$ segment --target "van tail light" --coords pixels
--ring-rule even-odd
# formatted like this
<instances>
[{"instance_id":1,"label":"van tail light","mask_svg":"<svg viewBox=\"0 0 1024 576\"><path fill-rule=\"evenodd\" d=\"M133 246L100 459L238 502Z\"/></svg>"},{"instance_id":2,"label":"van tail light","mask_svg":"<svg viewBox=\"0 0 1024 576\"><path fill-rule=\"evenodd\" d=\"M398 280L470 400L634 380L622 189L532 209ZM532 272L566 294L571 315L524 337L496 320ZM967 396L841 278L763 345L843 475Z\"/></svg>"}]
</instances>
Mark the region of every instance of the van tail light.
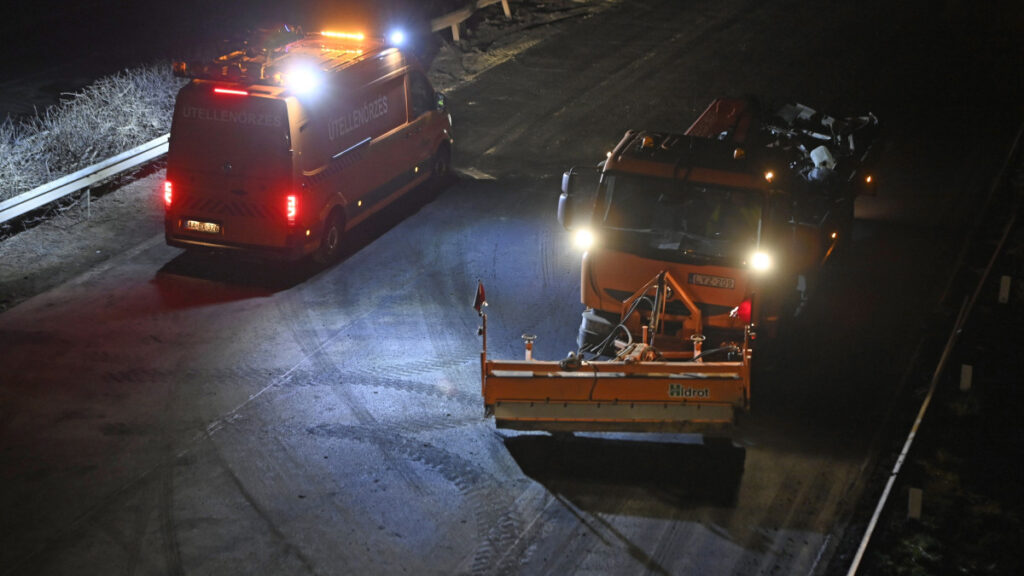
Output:
<instances>
[{"instance_id":1,"label":"van tail light","mask_svg":"<svg viewBox=\"0 0 1024 576\"><path fill-rule=\"evenodd\" d=\"M165 208L169 209L171 207L173 200L173 183L169 180L165 180L163 184L163 197Z\"/></svg>"},{"instance_id":2,"label":"van tail light","mask_svg":"<svg viewBox=\"0 0 1024 576\"><path fill-rule=\"evenodd\" d=\"M290 226L294 226L297 221L299 210L299 202L298 195L294 194L290 194L286 196L285 211L287 224Z\"/></svg>"}]
</instances>

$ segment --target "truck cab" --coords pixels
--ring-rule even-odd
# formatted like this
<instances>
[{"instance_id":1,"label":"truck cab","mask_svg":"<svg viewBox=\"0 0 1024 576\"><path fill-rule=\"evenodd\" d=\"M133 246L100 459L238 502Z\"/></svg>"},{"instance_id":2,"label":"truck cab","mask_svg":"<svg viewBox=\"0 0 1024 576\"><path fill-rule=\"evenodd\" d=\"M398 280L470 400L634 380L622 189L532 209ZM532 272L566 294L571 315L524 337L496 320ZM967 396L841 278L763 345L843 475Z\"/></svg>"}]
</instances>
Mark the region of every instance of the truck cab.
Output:
<instances>
[{"instance_id":1,"label":"truck cab","mask_svg":"<svg viewBox=\"0 0 1024 576\"><path fill-rule=\"evenodd\" d=\"M793 128L799 116L811 118L813 111L803 106L788 117L761 118L757 104L745 99L722 99L712 102L684 134L629 130L596 170L572 169L564 175L558 217L582 245L581 300L585 307L578 337L579 350L608 354L612 349L598 349L613 332L636 335L645 315L633 315L634 321L620 327L620 319L628 316L623 304L645 280L665 271L680 282L683 292L666 302L657 349L684 357L694 357L692 338L709 338L715 349L732 350L753 330L774 331L782 316L794 314L806 296L816 270L830 258L851 228L856 187L849 181L853 174L837 174L836 155L847 159L850 145L832 146L837 152L827 152L833 135L821 144L827 150L811 155L805 142L807 130ZM574 197L582 196L579 183L584 172L596 173L597 190L581 218ZM687 299L701 311L699 315L690 314Z\"/></svg>"}]
</instances>

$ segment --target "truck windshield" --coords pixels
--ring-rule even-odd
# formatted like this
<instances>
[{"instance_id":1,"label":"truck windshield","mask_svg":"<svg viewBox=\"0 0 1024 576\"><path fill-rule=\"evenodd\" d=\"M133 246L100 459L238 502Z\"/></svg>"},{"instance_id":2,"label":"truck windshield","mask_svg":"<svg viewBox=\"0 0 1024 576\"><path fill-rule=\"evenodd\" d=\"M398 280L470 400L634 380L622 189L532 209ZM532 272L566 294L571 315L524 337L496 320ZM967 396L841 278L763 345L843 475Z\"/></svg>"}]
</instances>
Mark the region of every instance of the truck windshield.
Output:
<instances>
[{"instance_id":1,"label":"truck windshield","mask_svg":"<svg viewBox=\"0 0 1024 576\"><path fill-rule=\"evenodd\" d=\"M595 216L604 242L611 247L647 257L675 261L715 261L721 263L743 260L758 245L764 194L760 191L722 187L697 182L647 177L630 174L614 173L604 175L604 197Z\"/></svg>"}]
</instances>

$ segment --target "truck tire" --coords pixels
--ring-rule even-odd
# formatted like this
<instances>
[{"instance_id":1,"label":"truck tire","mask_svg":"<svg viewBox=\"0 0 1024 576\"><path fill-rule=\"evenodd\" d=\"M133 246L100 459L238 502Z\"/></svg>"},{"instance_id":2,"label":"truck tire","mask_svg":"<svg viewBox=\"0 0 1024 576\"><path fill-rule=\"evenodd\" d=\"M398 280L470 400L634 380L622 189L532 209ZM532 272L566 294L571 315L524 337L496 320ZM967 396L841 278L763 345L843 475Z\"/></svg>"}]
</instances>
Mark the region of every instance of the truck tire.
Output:
<instances>
[{"instance_id":1,"label":"truck tire","mask_svg":"<svg viewBox=\"0 0 1024 576\"><path fill-rule=\"evenodd\" d=\"M340 257L342 245L342 239L344 235L344 218L339 210L333 210L326 221L320 244L313 256L316 262L323 265L329 264L334 262Z\"/></svg>"}]
</instances>

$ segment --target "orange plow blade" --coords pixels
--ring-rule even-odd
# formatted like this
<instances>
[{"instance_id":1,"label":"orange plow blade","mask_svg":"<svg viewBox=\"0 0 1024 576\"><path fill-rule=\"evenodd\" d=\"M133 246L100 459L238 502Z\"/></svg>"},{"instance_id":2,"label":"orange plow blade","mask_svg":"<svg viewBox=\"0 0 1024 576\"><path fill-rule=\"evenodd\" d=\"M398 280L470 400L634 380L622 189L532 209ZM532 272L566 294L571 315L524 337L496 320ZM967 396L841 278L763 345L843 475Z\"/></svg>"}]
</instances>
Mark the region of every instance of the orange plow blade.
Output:
<instances>
[{"instance_id":1,"label":"orange plow blade","mask_svg":"<svg viewBox=\"0 0 1024 576\"><path fill-rule=\"evenodd\" d=\"M745 348L741 362L647 362L599 361L581 363L542 361L494 361L483 358L483 393L486 413L495 417L497 427L527 430L576 431L679 431L727 428L734 424L737 412L747 410L749 398L749 353Z\"/></svg>"},{"instance_id":2,"label":"orange plow blade","mask_svg":"<svg viewBox=\"0 0 1024 576\"><path fill-rule=\"evenodd\" d=\"M700 355L701 331L700 310L683 288L666 272L661 272L624 303L624 311L635 300L655 289L649 324L644 325L640 342L615 343L619 351L612 360L586 360L576 353L561 361L535 361L532 355L534 335L523 335L526 346L525 359L520 361L489 360L487 356L487 316L484 311L483 285L479 285L474 307L484 323L479 331L483 342L481 354L482 391L486 415L495 417L496 427L529 430L567 431L712 432L733 427L738 413L748 411L751 369L750 330L745 331L741 344L729 345L734 351L728 361L704 362ZM670 294L684 301L694 319L693 353L663 353L649 344L648 333L660 333L660 319ZM623 322L633 312L623 311Z\"/></svg>"}]
</instances>

